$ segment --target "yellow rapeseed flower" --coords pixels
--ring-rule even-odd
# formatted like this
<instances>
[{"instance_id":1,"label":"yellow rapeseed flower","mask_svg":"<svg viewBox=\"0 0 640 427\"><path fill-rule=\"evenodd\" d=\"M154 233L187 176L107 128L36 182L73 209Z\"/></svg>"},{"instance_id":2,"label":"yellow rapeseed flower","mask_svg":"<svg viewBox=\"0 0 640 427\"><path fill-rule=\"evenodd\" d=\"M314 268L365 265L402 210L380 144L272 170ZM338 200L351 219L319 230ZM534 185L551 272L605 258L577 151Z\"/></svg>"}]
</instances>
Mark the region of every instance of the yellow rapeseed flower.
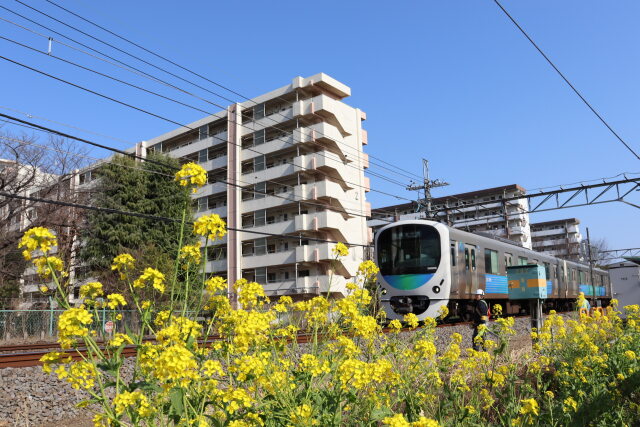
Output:
<instances>
[{"instance_id":1,"label":"yellow rapeseed flower","mask_svg":"<svg viewBox=\"0 0 640 427\"><path fill-rule=\"evenodd\" d=\"M349 254L349 250L347 246L344 244L340 242L338 242L334 248L332 250L333 254L337 257L342 256L346 256Z\"/></svg>"},{"instance_id":2,"label":"yellow rapeseed flower","mask_svg":"<svg viewBox=\"0 0 640 427\"><path fill-rule=\"evenodd\" d=\"M150 281L153 287L161 293L164 293L165 287L164 283L165 279L164 274L155 269L147 267L141 276L133 282L133 288L144 288Z\"/></svg>"},{"instance_id":3,"label":"yellow rapeseed flower","mask_svg":"<svg viewBox=\"0 0 640 427\"><path fill-rule=\"evenodd\" d=\"M175 175L175 180L182 186L187 186L191 183L194 187L192 191L195 193L197 188L204 186L207 182L207 173L200 165L190 162L183 165L181 169Z\"/></svg>"},{"instance_id":4,"label":"yellow rapeseed flower","mask_svg":"<svg viewBox=\"0 0 640 427\"><path fill-rule=\"evenodd\" d=\"M571 412L571 411L576 412L577 410L577 402L571 397L567 397L564 401L563 411L566 413Z\"/></svg>"},{"instance_id":5,"label":"yellow rapeseed flower","mask_svg":"<svg viewBox=\"0 0 640 427\"><path fill-rule=\"evenodd\" d=\"M528 414L532 414L536 416L540 415L539 414L539 408L538 404L535 399L531 398L527 399L521 400L522 406L519 412L524 415Z\"/></svg>"},{"instance_id":6,"label":"yellow rapeseed flower","mask_svg":"<svg viewBox=\"0 0 640 427\"><path fill-rule=\"evenodd\" d=\"M129 344L133 344L133 340L127 335L122 333L116 333L112 339L108 342L108 346L116 348L121 346L121 345L125 343Z\"/></svg>"},{"instance_id":7,"label":"yellow rapeseed flower","mask_svg":"<svg viewBox=\"0 0 640 427\"><path fill-rule=\"evenodd\" d=\"M120 280L125 280L127 276L127 272L133 270L135 262L135 259L131 255L127 253L123 253L116 256L113 261L111 268L112 271L118 271L120 276Z\"/></svg>"},{"instance_id":8,"label":"yellow rapeseed flower","mask_svg":"<svg viewBox=\"0 0 640 427\"><path fill-rule=\"evenodd\" d=\"M121 294L116 293L107 295L107 299L108 301L107 306L111 309L115 309L119 306L124 306L127 304L124 298Z\"/></svg>"},{"instance_id":9,"label":"yellow rapeseed flower","mask_svg":"<svg viewBox=\"0 0 640 427\"><path fill-rule=\"evenodd\" d=\"M179 254L180 259L186 259L187 262L199 265L201 260L201 250L200 252L201 242L199 241L192 245L187 245L183 246L180 250L180 256Z\"/></svg>"},{"instance_id":10,"label":"yellow rapeseed flower","mask_svg":"<svg viewBox=\"0 0 640 427\"><path fill-rule=\"evenodd\" d=\"M51 275L52 271L56 271L60 272L64 269L64 264L62 260L58 257L54 256L36 258L33 262L37 269L37 274L44 278L47 278Z\"/></svg>"},{"instance_id":11,"label":"yellow rapeseed flower","mask_svg":"<svg viewBox=\"0 0 640 427\"><path fill-rule=\"evenodd\" d=\"M370 280L375 277L379 273L379 269L372 260L366 260L359 265L357 273L365 278L366 281Z\"/></svg>"},{"instance_id":12,"label":"yellow rapeseed flower","mask_svg":"<svg viewBox=\"0 0 640 427\"><path fill-rule=\"evenodd\" d=\"M58 245L56 236L49 230L43 227L35 227L28 230L19 241L18 248L26 247L26 250L22 252L26 260L31 260L32 252L39 249L45 254L51 250L51 248Z\"/></svg>"},{"instance_id":13,"label":"yellow rapeseed flower","mask_svg":"<svg viewBox=\"0 0 640 427\"><path fill-rule=\"evenodd\" d=\"M80 297L85 298L95 299L103 295L103 285L99 282L90 282L80 287Z\"/></svg>"},{"instance_id":14,"label":"yellow rapeseed flower","mask_svg":"<svg viewBox=\"0 0 640 427\"><path fill-rule=\"evenodd\" d=\"M81 307L82 308L70 308L61 314L58 321L59 341L62 348L70 348L75 341L75 338L81 338L89 335L89 329L86 327L93 322L93 317L86 309Z\"/></svg>"},{"instance_id":15,"label":"yellow rapeseed flower","mask_svg":"<svg viewBox=\"0 0 640 427\"><path fill-rule=\"evenodd\" d=\"M419 321L417 317L414 313L409 313L405 315L403 319L405 323L406 323L410 326L409 327L413 329L418 327L419 323Z\"/></svg>"},{"instance_id":16,"label":"yellow rapeseed flower","mask_svg":"<svg viewBox=\"0 0 640 427\"><path fill-rule=\"evenodd\" d=\"M218 240L223 238L227 232L226 228L226 224L224 220L220 218L220 216L216 214L212 214L210 215L205 215L198 218L194 223L194 232L196 235L207 236L211 240Z\"/></svg>"}]
</instances>

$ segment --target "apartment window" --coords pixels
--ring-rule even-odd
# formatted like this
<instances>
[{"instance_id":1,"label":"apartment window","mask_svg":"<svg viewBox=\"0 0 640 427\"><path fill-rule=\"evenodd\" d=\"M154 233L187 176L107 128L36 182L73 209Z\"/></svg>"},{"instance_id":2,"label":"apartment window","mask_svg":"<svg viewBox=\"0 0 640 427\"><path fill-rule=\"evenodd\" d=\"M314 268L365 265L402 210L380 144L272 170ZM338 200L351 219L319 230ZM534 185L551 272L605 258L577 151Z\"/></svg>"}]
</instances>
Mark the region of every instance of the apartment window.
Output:
<instances>
[{"instance_id":1,"label":"apartment window","mask_svg":"<svg viewBox=\"0 0 640 427\"><path fill-rule=\"evenodd\" d=\"M254 120L258 120L265 117L265 105L266 104L262 103L255 106L254 107Z\"/></svg>"},{"instance_id":2,"label":"apartment window","mask_svg":"<svg viewBox=\"0 0 640 427\"><path fill-rule=\"evenodd\" d=\"M267 272L266 267L261 267L263 268L257 268L254 270L255 280L257 283L262 284L266 282L267 276Z\"/></svg>"},{"instance_id":3,"label":"apartment window","mask_svg":"<svg viewBox=\"0 0 640 427\"><path fill-rule=\"evenodd\" d=\"M288 272L284 272L284 279L287 280L289 279L290 273Z\"/></svg>"},{"instance_id":4,"label":"apartment window","mask_svg":"<svg viewBox=\"0 0 640 427\"><path fill-rule=\"evenodd\" d=\"M266 248L267 244L266 242L266 238L259 238L254 241L254 254L257 255L262 255L266 254Z\"/></svg>"},{"instance_id":5,"label":"apartment window","mask_svg":"<svg viewBox=\"0 0 640 427\"><path fill-rule=\"evenodd\" d=\"M263 198L265 197L266 189L266 182L260 182L255 184L255 191L254 198L257 199Z\"/></svg>"},{"instance_id":6,"label":"apartment window","mask_svg":"<svg viewBox=\"0 0 640 427\"><path fill-rule=\"evenodd\" d=\"M498 274L498 252L494 250L489 249L485 249L484 253L485 257L485 273L488 274L494 274L492 275Z\"/></svg>"},{"instance_id":7,"label":"apartment window","mask_svg":"<svg viewBox=\"0 0 640 427\"><path fill-rule=\"evenodd\" d=\"M519 264L517 265L527 265L528 261L527 257L518 257Z\"/></svg>"},{"instance_id":8,"label":"apartment window","mask_svg":"<svg viewBox=\"0 0 640 427\"><path fill-rule=\"evenodd\" d=\"M208 159L208 150L206 149L202 149L204 150L200 150L198 154L198 161L199 163L203 163L207 161Z\"/></svg>"},{"instance_id":9,"label":"apartment window","mask_svg":"<svg viewBox=\"0 0 640 427\"><path fill-rule=\"evenodd\" d=\"M265 162L266 160L264 155L263 155L256 157L254 160L254 171L261 171L265 169Z\"/></svg>"},{"instance_id":10,"label":"apartment window","mask_svg":"<svg viewBox=\"0 0 640 427\"><path fill-rule=\"evenodd\" d=\"M198 209L197 207L198 212L206 211L208 208L208 199L206 198L199 198L198 201Z\"/></svg>"},{"instance_id":11,"label":"apartment window","mask_svg":"<svg viewBox=\"0 0 640 427\"><path fill-rule=\"evenodd\" d=\"M204 126L199 127L199 140L202 140L208 138L209 134L208 125L204 125Z\"/></svg>"},{"instance_id":12,"label":"apartment window","mask_svg":"<svg viewBox=\"0 0 640 427\"><path fill-rule=\"evenodd\" d=\"M309 241L308 239L304 239L300 241L300 245L303 246L309 245Z\"/></svg>"},{"instance_id":13,"label":"apartment window","mask_svg":"<svg viewBox=\"0 0 640 427\"><path fill-rule=\"evenodd\" d=\"M259 210L254 213L254 226L262 226L266 224L266 210Z\"/></svg>"},{"instance_id":14,"label":"apartment window","mask_svg":"<svg viewBox=\"0 0 640 427\"><path fill-rule=\"evenodd\" d=\"M276 273L267 273L267 283L272 283L276 282Z\"/></svg>"},{"instance_id":15,"label":"apartment window","mask_svg":"<svg viewBox=\"0 0 640 427\"><path fill-rule=\"evenodd\" d=\"M254 144L255 146L260 145L265 143L265 130L263 129L260 130L255 132L254 135Z\"/></svg>"},{"instance_id":16,"label":"apartment window","mask_svg":"<svg viewBox=\"0 0 640 427\"><path fill-rule=\"evenodd\" d=\"M299 270L298 273L298 277L308 277L310 275L310 271L308 270Z\"/></svg>"}]
</instances>

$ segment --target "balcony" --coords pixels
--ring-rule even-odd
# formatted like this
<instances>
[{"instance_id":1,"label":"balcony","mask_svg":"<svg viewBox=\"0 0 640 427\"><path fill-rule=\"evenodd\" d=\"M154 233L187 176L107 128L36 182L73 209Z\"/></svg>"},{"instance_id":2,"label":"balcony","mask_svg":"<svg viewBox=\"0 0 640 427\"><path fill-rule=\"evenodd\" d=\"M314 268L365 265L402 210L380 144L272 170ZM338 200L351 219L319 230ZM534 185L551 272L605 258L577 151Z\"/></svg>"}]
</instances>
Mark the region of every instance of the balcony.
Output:
<instances>
[{"instance_id":1,"label":"balcony","mask_svg":"<svg viewBox=\"0 0 640 427\"><path fill-rule=\"evenodd\" d=\"M342 232L348 225L342 214L334 211L326 211L317 213L298 215L295 218L295 232L329 230L334 231L334 237L342 241L347 241L346 237Z\"/></svg>"},{"instance_id":2,"label":"balcony","mask_svg":"<svg viewBox=\"0 0 640 427\"><path fill-rule=\"evenodd\" d=\"M211 184L207 184L202 187L198 189L196 193L192 195L194 198L198 198L219 193L226 192L227 188L227 184L218 182Z\"/></svg>"},{"instance_id":3,"label":"balcony","mask_svg":"<svg viewBox=\"0 0 640 427\"><path fill-rule=\"evenodd\" d=\"M277 252L267 253L263 255L242 255L242 268L247 269L262 267L268 267L295 263L295 253L294 248Z\"/></svg>"},{"instance_id":4,"label":"balcony","mask_svg":"<svg viewBox=\"0 0 640 427\"><path fill-rule=\"evenodd\" d=\"M528 234L528 230L529 231L526 227L520 226L513 226L509 227L509 233L512 235L524 235Z\"/></svg>"},{"instance_id":5,"label":"balcony","mask_svg":"<svg viewBox=\"0 0 640 427\"><path fill-rule=\"evenodd\" d=\"M316 115L322 117L329 123L339 128L340 132L344 135L351 135L352 131L353 121L351 109L342 103L325 95L319 95L312 98L294 103L292 111L293 117L312 115Z\"/></svg>"},{"instance_id":6,"label":"balcony","mask_svg":"<svg viewBox=\"0 0 640 427\"><path fill-rule=\"evenodd\" d=\"M296 262L301 263L309 263L330 262L335 269L338 275L349 276L355 276L357 269L357 263L355 260L355 253L353 252L349 255L336 260L336 257L333 253L333 248L335 247L335 243L317 243L310 245L305 245L296 247Z\"/></svg>"},{"instance_id":7,"label":"balcony","mask_svg":"<svg viewBox=\"0 0 640 427\"><path fill-rule=\"evenodd\" d=\"M294 141L295 137L295 132L272 140L256 146L250 146L242 150L241 157L242 162L256 157L262 155L262 153L270 153L282 150L293 146L298 140Z\"/></svg>"},{"instance_id":8,"label":"balcony","mask_svg":"<svg viewBox=\"0 0 640 427\"><path fill-rule=\"evenodd\" d=\"M274 297L285 295L306 295L310 294L314 295L325 294L328 292L346 295L346 282L348 281L341 276L334 275L333 277L325 275L301 277L296 279L267 283L264 288L267 295L273 298Z\"/></svg>"},{"instance_id":9,"label":"balcony","mask_svg":"<svg viewBox=\"0 0 640 427\"><path fill-rule=\"evenodd\" d=\"M227 131L207 137L201 140L197 138L172 146L168 149L163 149L163 153L171 155L171 157L175 157L179 158L210 147L227 142Z\"/></svg>"},{"instance_id":10,"label":"balcony","mask_svg":"<svg viewBox=\"0 0 640 427\"><path fill-rule=\"evenodd\" d=\"M227 265L227 259L226 258L222 259L209 261L206 262L205 267L207 273L219 273L227 271L228 266Z\"/></svg>"}]
</instances>

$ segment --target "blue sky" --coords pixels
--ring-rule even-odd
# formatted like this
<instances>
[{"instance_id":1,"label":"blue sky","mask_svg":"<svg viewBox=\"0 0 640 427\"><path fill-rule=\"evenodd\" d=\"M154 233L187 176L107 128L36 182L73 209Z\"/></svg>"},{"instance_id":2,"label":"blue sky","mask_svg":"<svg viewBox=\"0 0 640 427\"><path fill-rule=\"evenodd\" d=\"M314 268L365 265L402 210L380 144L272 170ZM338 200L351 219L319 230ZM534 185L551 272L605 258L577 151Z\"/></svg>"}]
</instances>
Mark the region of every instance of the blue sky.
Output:
<instances>
[{"instance_id":1,"label":"blue sky","mask_svg":"<svg viewBox=\"0 0 640 427\"><path fill-rule=\"evenodd\" d=\"M293 77L325 72L353 88L348 103L367 111L365 126L369 133L367 153L421 175L421 156L430 159L433 175L451 182L449 188L433 191L436 196L516 183L530 189L640 171L640 164L576 97L491 0L397 2L363 1L296 2L120 1L103 2L68 0L62 5L251 98L289 83ZM640 85L639 75L640 3L633 1L502 1L504 5L621 136L640 152ZM148 139L172 129L173 125L86 93L0 60L1 105L132 141ZM204 114L166 102L0 40L0 54L186 124ZM611 248L640 247L639 209L618 203L535 214L533 222L575 216L591 229L592 238L606 237ZM170 95L214 113L215 108L53 43L55 54ZM40 0L28 4L150 60L154 58ZM127 62L134 61L42 16L14 1L2 5ZM0 35L46 50L48 41L0 21ZM372 176L373 188L412 199L416 195ZM398 200L371 192L368 196L374 207L396 204ZM0 9L0 16L28 26L48 36L52 33ZM225 105L229 103L194 87L194 93ZM92 135L92 139L122 147L127 145ZM640 202L640 194L636 191L629 201Z\"/></svg>"}]
</instances>

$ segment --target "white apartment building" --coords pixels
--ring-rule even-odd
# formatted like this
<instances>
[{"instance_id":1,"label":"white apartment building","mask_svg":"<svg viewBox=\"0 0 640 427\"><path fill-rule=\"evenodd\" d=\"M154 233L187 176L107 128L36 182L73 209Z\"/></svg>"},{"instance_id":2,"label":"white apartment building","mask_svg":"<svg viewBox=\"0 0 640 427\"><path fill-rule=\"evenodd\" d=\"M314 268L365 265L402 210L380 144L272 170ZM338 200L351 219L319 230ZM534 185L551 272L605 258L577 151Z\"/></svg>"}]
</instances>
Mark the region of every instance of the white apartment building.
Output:
<instances>
[{"instance_id":1,"label":"white apartment building","mask_svg":"<svg viewBox=\"0 0 640 427\"><path fill-rule=\"evenodd\" d=\"M270 296L289 295L302 296L330 292L336 296L344 295L346 282L355 275L371 235L366 220L372 210L365 197L371 185L363 170L368 167L368 156L362 151L367 142L367 133L361 126L367 114L342 102L351 92L350 88L323 73L306 78L297 77L288 85L242 103L229 105L225 110L137 145L134 152L143 156L151 150L198 163L208 172L209 182L193 196L197 215L217 214L226 220L229 231L224 240L209 243L206 271L227 277L230 284L242 277L262 283ZM335 243L320 242L313 239L352 244L349 256L336 262L332 253Z\"/></svg>"},{"instance_id":2,"label":"white apartment building","mask_svg":"<svg viewBox=\"0 0 640 427\"><path fill-rule=\"evenodd\" d=\"M580 221L575 218L564 219L537 223L531 224L531 232L533 249L545 254L571 260L580 261L584 261L581 251L582 236L579 227Z\"/></svg>"},{"instance_id":3,"label":"white apartment building","mask_svg":"<svg viewBox=\"0 0 640 427\"><path fill-rule=\"evenodd\" d=\"M524 247L531 249L531 236L528 211L528 203L526 198L507 201L503 199L525 195L526 190L522 187L515 184L453 195L432 199L432 206L437 212L437 220L463 230L474 232L486 233L511 240ZM420 219L425 217L424 213L416 212L416 204L407 203L375 209L372 212L374 218L367 223L375 230L386 224L390 220Z\"/></svg>"}]
</instances>

